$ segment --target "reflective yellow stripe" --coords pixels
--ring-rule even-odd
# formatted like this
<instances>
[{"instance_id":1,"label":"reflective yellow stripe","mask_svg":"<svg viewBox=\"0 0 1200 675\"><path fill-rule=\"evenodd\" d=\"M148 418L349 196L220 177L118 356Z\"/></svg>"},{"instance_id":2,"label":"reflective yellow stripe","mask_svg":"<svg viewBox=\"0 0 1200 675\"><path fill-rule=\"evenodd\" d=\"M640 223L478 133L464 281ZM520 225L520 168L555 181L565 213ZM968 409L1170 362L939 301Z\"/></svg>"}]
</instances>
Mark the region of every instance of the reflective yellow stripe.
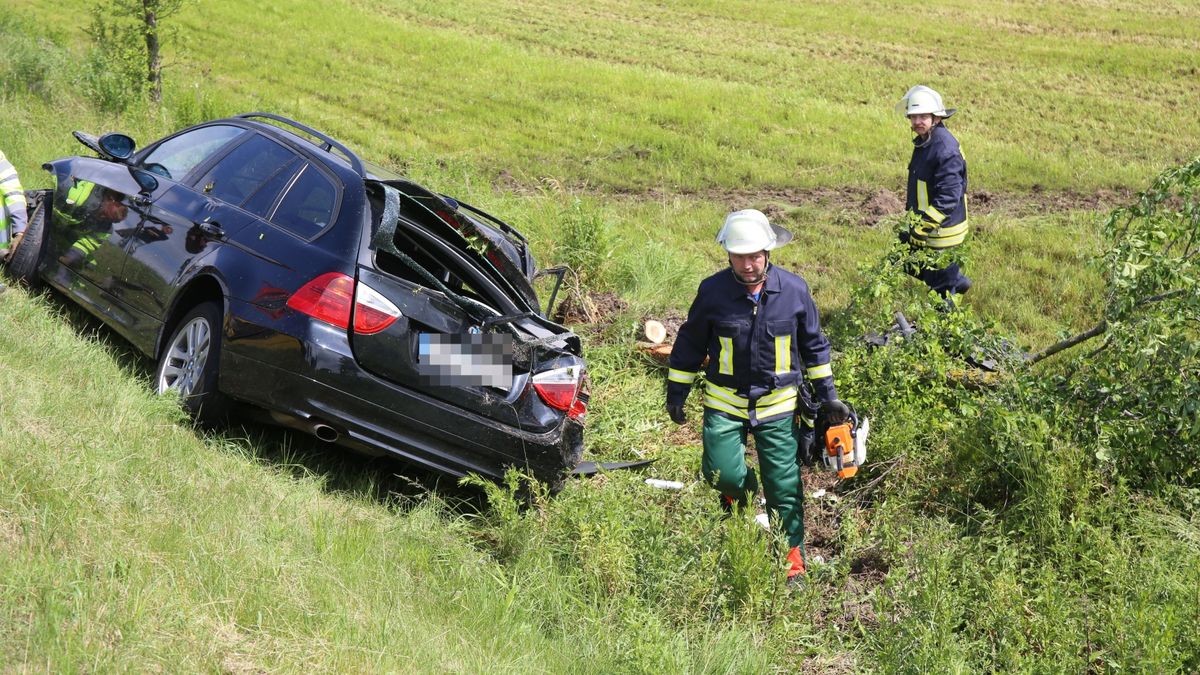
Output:
<instances>
[{"instance_id":1,"label":"reflective yellow stripe","mask_svg":"<svg viewBox=\"0 0 1200 675\"><path fill-rule=\"evenodd\" d=\"M10 206L19 204L23 206L27 205L27 200L23 193L18 193L15 195L7 195L5 199L5 203Z\"/></svg>"},{"instance_id":2,"label":"reflective yellow stripe","mask_svg":"<svg viewBox=\"0 0 1200 675\"><path fill-rule=\"evenodd\" d=\"M72 247L87 255L89 255L100 248L102 242L96 239L89 237L75 241Z\"/></svg>"},{"instance_id":3,"label":"reflective yellow stripe","mask_svg":"<svg viewBox=\"0 0 1200 675\"><path fill-rule=\"evenodd\" d=\"M695 372L684 371L671 368L668 373L668 381L684 384L692 384L696 379L699 373Z\"/></svg>"},{"instance_id":4,"label":"reflective yellow stripe","mask_svg":"<svg viewBox=\"0 0 1200 675\"><path fill-rule=\"evenodd\" d=\"M781 374L791 371L791 335L785 336L777 336L775 339L775 353L776 373Z\"/></svg>"},{"instance_id":5,"label":"reflective yellow stripe","mask_svg":"<svg viewBox=\"0 0 1200 675\"><path fill-rule=\"evenodd\" d=\"M89 197L96 184L89 181L80 180L68 191L66 203L72 205L76 205L81 203Z\"/></svg>"},{"instance_id":6,"label":"reflective yellow stripe","mask_svg":"<svg viewBox=\"0 0 1200 675\"><path fill-rule=\"evenodd\" d=\"M963 222L946 228L913 228L910 232L912 241L919 245L937 249L948 248L961 244L965 239L969 226L967 220Z\"/></svg>"},{"instance_id":7,"label":"reflective yellow stripe","mask_svg":"<svg viewBox=\"0 0 1200 675\"><path fill-rule=\"evenodd\" d=\"M924 210L925 215L939 225L944 222L947 216L939 211L935 206L929 205Z\"/></svg>"},{"instance_id":8,"label":"reflective yellow stripe","mask_svg":"<svg viewBox=\"0 0 1200 675\"><path fill-rule=\"evenodd\" d=\"M767 395L760 398L757 402L759 406L772 405L782 402L794 402L797 396L797 388L793 386L779 389L772 392Z\"/></svg>"},{"instance_id":9,"label":"reflective yellow stripe","mask_svg":"<svg viewBox=\"0 0 1200 675\"><path fill-rule=\"evenodd\" d=\"M808 368L806 372L806 377L811 380L815 380L833 376L831 364L828 363Z\"/></svg>"},{"instance_id":10,"label":"reflective yellow stripe","mask_svg":"<svg viewBox=\"0 0 1200 675\"><path fill-rule=\"evenodd\" d=\"M968 223L965 221L956 225L947 228L943 228L930 232L925 239L924 244L931 248L949 248L960 244L964 241L968 231Z\"/></svg>"},{"instance_id":11,"label":"reflective yellow stripe","mask_svg":"<svg viewBox=\"0 0 1200 675\"><path fill-rule=\"evenodd\" d=\"M792 413L796 408L796 402L794 398L792 400L767 407L758 407L756 413L758 418L765 418L781 414Z\"/></svg>"},{"instance_id":12,"label":"reflective yellow stripe","mask_svg":"<svg viewBox=\"0 0 1200 675\"><path fill-rule=\"evenodd\" d=\"M733 389L710 383L706 384L704 406L745 419L749 419L749 399L737 395ZM763 418L793 411L797 408L798 392L797 388L792 386L773 391L757 400L755 408L757 417Z\"/></svg>"},{"instance_id":13,"label":"reflective yellow stripe","mask_svg":"<svg viewBox=\"0 0 1200 675\"><path fill-rule=\"evenodd\" d=\"M929 205L927 182L918 179L916 182L917 198L917 206L918 210L923 212L927 209Z\"/></svg>"},{"instance_id":14,"label":"reflective yellow stripe","mask_svg":"<svg viewBox=\"0 0 1200 675\"><path fill-rule=\"evenodd\" d=\"M740 409L723 402L706 396L704 402L705 407L727 413L748 420L749 416L747 409Z\"/></svg>"},{"instance_id":15,"label":"reflective yellow stripe","mask_svg":"<svg viewBox=\"0 0 1200 675\"><path fill-rule=\"evenodd\" d=\"M733 375L732 357L733 353L732 337L719 337L720 348L719 361L719 374L724 374Z\"/></svg>"},{"instance_id":16,"label":"reflective yellow stripe","mask_svg":"<svg viewBox=\"0 0 1200 675\"><path fill-rule=\"evenodd\" d=\"M708 382L706 388L706 395L723 401L735 407L739 407L744 409L748 407L748 400L739 396L731 389Z\"/></svg>"}]
</instances>

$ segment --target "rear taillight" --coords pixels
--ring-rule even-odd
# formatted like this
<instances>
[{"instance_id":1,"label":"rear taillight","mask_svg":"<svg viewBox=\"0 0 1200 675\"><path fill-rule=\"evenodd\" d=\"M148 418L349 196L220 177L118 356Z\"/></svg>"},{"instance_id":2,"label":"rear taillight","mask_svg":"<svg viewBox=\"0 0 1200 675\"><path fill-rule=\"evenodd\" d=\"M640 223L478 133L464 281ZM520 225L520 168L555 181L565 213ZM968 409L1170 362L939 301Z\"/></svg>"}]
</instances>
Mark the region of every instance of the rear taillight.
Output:
<instances>
[{"instance_id":1,"label":"rear taillight","mask_svg":"<svg viewBox=\"0 0 1200 675\"><path fill-rule=\"evenodd\" d=\"M354 329L356 333L367 335L378 333L385 329L397 320L402 315L397 306L381 294L365 284L359 283L356 288L355 298Z\"/></svg>"},{"instance_id":2,"label":"rear taillight","mask_svg":"<svg viewBox=\"0 0 1200 675\"><path fill-rule=\"evenodd\" d=\"M287 301L288 307L312 317L343 329L348 328L353 313L355 333L372 334L380 332L396 321L401 315L399 309L382 295L364 284L357 284L350 276L337 272L329 272L315 278L296 291Z\"/></svg>"},{"instance_id":3,"label":"rear taillight","mask_svg":"<svg viewBox=\"0 0 1200 675\"><path fill-rule=\"evenodd\" d=\"M533 387L543 401L553 408L567 412L568 417L581 420L587 413L586 400L587 395L584 366L573 365L536 374L532 378Z\"/></svg>"}]
</instances>

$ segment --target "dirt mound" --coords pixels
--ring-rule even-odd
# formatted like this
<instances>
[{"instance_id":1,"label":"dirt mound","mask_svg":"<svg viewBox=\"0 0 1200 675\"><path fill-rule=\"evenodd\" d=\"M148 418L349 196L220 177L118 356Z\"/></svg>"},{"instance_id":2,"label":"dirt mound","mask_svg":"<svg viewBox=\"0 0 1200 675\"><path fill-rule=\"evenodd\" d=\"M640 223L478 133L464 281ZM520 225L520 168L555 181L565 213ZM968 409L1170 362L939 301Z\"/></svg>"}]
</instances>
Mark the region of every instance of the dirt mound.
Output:
<instances>
[{"instance_id":1,"label":"dirt mound","mask_svg":"<svg viewBox=\"0 0 1200 675\"><path fill-rule=\"evenodd\" d=\"M881 189L866 197L859 208L862 224L868 226L874 226L886 217L904 211L904 202L893 192Z\"/></svg>"},{"instance_id":2,"label":"dirt mound","mask_svg":"<svg viewBox=\"0 0 1200 675\"><path fill-rule=\"evenodd\" d=\"M562 301L555 310L553 318L557 322L565 324L580 324L592 326L603 325L610 323L628 307L628 303L615 293L607 292L587 292L585 293L569 293Z\"/></svg>"}]
</instances>

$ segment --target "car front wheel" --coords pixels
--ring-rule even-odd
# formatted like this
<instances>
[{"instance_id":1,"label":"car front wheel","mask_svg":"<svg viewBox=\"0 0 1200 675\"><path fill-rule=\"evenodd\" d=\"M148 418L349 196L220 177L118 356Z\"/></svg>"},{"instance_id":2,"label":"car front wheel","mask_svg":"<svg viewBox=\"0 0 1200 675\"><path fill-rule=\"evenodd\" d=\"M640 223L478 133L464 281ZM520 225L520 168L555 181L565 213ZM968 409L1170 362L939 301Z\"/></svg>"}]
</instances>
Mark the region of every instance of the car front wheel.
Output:
<instances>
[{"instance_id":1,"label":"car front wheel","mask_svg":"<svg viewBox=\"0 0 1200 675\"><path fill-rule=\"evenodd\" d=\"M45 192L35 196L31 203L35 203L21 242L12 253L8 265L10 274L33 289L40 285L40 280L37 275L37 268L41 260L44 244L47 202L49 197Z\"/></svg>"},{"instance_id":2,"label":"car front wheel","mask_svg":"<svg viewBox=\"0 0 1200 675\"><path fill-rule=\"evenodd\" d=\"M221 310L218 303L210 301L197 305L181 319L161 354L156 375L156 390L161 394L170 391L177 391L184 408L198 424L209 426L223 421L228 411L228 400L217 390L221 339Z\"/></svg>"}]
</instances>

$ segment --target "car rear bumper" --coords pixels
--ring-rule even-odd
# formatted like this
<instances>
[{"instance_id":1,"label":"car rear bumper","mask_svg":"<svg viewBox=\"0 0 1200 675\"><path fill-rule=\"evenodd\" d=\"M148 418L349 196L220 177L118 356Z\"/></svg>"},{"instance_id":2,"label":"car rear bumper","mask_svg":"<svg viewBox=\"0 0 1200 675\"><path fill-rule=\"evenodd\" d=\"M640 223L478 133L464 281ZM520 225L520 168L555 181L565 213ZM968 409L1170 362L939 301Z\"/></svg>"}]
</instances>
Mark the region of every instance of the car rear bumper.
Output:
<instances>
[{"instance_id":1,"label":"car rear bumper","mask_svg":"<svg viewBox=\"0 0 1200 675\"><path fill-rule=\"evenodd\" d=\"M535 433L505 425L414 392L402 390L358 368L351 358L337 359L336 378L343 382L352 381L354 392L328 384L313 376L330 374L330 364L315 363L312 368L284 368L226 349L222 354L220 387L234 398L269 410L275 423L313 433L342 446L369 454L389 454L457 477L475 473L498 480L510 466L529 470L536 478L555 486L581 460L583 449L583 424L567 418L549 432ZM332 357L326 345L306 345L304 352Z\"/></svg>"}]
</instances>

